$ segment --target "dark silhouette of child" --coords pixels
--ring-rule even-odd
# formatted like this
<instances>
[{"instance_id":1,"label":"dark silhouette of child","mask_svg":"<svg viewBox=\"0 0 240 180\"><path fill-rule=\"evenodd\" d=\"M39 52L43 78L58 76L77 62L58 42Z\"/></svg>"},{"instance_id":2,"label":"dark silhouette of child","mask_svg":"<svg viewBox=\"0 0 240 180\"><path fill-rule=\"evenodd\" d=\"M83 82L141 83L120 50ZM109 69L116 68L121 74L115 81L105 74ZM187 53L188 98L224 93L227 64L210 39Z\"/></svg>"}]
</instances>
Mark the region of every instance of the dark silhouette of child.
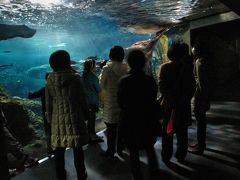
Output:
<instances>
[{"instance_id":1,"label":"dark silhouette of child","mask_svg":"<svg viewBox=\"0 0 240 180\"><path fill-rule=\"evenodd\" d=\"M29 92L28 97L30 99L41 98L42 108L42 113L44 125L44 127L47 143L47 152L48 154L52 154L53 152L53 150L51 146L51 126L47 121L45 114L46 110L45 99L45 87L42 87L41 89L35 92ZM50 73L46 73L45 78L46 81L47 79L47 78L49 74Z\"/></svg>"}]
</instances>

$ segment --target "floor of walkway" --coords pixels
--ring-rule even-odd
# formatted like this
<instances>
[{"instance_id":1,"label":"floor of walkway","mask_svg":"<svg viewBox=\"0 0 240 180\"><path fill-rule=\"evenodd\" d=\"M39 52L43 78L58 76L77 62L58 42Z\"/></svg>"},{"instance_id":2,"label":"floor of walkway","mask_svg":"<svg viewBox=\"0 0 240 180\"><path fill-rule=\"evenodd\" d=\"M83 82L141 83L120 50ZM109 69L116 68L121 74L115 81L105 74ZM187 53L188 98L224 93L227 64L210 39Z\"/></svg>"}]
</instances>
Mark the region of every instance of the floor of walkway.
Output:
<instances>
[{"instance_id":1,"label":"floor of walkway","mask_svg":"<svg viewBox=\"0 0 240 180\"><path fill-rule=\"evenodd\" d=\"M205 179L220 180L224 179L229 180L240 179L240 103L232 102L217 102L212 105L211 109L207 115L208 117L207 140L207 149L202 156L191 154L189 153L186 158L187 162L183 164L178 163L174 156L171 160L172 164L170 168L165 165L161 160L160 151L161 153L161 139L159 139L155 145L155 149L158 157L160 167L158 168L161 175L160 179L164 180L171 179L169 180L182 179ZM102 143L98 144L85 146L85 159L88 176L88 180L131 180L131 175L129 167L129 159L128 152L124 153L124 159L116 159L114 160L105 158L100 155L101 151L106 150L106 143ZM40 164L41 165L26 170L12 179L16 180L55 180L54 162L53 159L48 159ZM65 164L68 176L68 180L73 180L77 179L73 162L72 150L68 150L65 156L66 160L66 164ZM141 154L141 166L146 180L149 180L147 172L147 160L143 151ZM196 126L194 121L193 125L189 129L189 141L192 142L196 139ZM103 131L100 135L104 135ZM174 141L174 142L176 146L176 141Z\"/></svg>"}]
</instances>

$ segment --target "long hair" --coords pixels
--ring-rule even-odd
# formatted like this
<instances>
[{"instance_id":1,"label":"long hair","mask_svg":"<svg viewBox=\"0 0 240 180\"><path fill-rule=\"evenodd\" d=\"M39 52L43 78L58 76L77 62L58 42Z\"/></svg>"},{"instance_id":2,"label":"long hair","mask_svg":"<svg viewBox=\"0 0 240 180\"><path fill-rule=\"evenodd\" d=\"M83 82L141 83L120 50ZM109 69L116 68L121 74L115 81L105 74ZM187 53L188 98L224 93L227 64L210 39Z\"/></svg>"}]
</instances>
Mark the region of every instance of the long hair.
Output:
<instances>
[{"instance_id":1,"label":"long hair","mask_svg":"<svg viewBox=\"0 0 240 180\"><path fill-rule=\"evenodd\" d=\"M89 59L91 60L86 60L84 63L83 78L86 79L94 66L95 66L95 60L93 60Z\"/></svg>"}]
</instances>

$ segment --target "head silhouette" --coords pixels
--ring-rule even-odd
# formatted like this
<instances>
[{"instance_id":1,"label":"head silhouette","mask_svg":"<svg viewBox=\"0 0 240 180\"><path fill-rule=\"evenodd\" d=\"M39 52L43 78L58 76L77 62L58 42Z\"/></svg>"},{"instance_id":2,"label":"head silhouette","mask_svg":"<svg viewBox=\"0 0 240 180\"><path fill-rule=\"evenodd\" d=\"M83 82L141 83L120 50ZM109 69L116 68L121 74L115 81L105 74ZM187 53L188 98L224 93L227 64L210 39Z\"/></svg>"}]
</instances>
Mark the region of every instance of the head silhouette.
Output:
<instances>
[{"instance_id":1,"label":"head silhouette","mask_svg":"<svg viewBox=\"0 0 240 180\"><path fill-rule=\"evenodd\" d=\"M58 50L51 54L49 59L49 63L51 67L54 71L59 71L67 69L71 67L70 64L70 56L68 52L64 50Z\"/></svg>"},{"instance_id":2,"label":"head silhouette","mask_svg":"<svg viewBox=\"0 0 240 180\"><path fill-rule=\"evenodd\" d=\"M84 63L83 78L87 78L88 74L90 73L93 68L95 68L95 60L89 59L84 62Z\"/></svg>"},{"instance_id":3,"label":"head silhouette","mask_svg":"<svg viewBox=\"0 0 240 180\"><path fill-rule=\"evenodd\" d=\"M124 49L120 46L114 46L110 49L109 58L113 61L122 62L124 58L125 52L124 54Z\"/></svg>"},{"instance_id":4,"label":"head silhouette","mask_svg":"<svg viewBox=\"0 0 240 180\"><path fill-rule=\"evenodd\" d=\"M189 56L189 48L188 44L184 43L181 44L182 48L182 55L185 56Z\"/></svg>"},{"instance_id":5,"label":"head silhouette","mask_svg":"<svg viewBox=\"0 0 240 180\"><path fill-rule=\"evenodd\" d=\"M179 61L183 54L182 49L182 47L180 43L173 43L169 48L167 54L168 58L172 61Z\"/></svg>"},{"instance_id":6,"label":"head silhouette","mask_svg":"<svg viewBox=\"0 0 240 180\"><path fill-rule=\"evenodd\" d=\"M131 69L136 70L143 70L144 67L146 63L146 57L144 53L140 50L132 50L129 54L127 59L127 63L128 63Z\"/></svg>"}]
</instances>

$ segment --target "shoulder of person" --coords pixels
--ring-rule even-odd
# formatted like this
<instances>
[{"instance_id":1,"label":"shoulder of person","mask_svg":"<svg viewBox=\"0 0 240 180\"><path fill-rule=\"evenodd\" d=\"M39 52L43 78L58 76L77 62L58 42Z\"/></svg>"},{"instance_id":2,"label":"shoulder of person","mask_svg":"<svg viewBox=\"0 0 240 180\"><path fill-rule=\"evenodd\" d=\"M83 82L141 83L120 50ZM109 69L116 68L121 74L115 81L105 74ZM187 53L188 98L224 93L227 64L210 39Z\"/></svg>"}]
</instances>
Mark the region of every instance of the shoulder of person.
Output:
<instances>
[{"instance_id":1,"label":"shoulder of person","mask_svg":"<svg viewBox=\"0 0 240 180\"><path fill-rule=\"evenodd\" d=\"M169 62L166 62L160 65L160 67L166 67L174 65L173 64L173 62L171 61L167 61Z\"/></svg>"},{"instance_id":2,"label":"shoulder of person","mask_svg":"<svg viewBox=\"0 0 240 180\"><path fill-rule=\"evenodd\" d=\"M174 65L171 61L170 62L166 62L160 65L160 71L162 71L160 72L165 71L172 68Z\"/></svg>"}]
</instances>

